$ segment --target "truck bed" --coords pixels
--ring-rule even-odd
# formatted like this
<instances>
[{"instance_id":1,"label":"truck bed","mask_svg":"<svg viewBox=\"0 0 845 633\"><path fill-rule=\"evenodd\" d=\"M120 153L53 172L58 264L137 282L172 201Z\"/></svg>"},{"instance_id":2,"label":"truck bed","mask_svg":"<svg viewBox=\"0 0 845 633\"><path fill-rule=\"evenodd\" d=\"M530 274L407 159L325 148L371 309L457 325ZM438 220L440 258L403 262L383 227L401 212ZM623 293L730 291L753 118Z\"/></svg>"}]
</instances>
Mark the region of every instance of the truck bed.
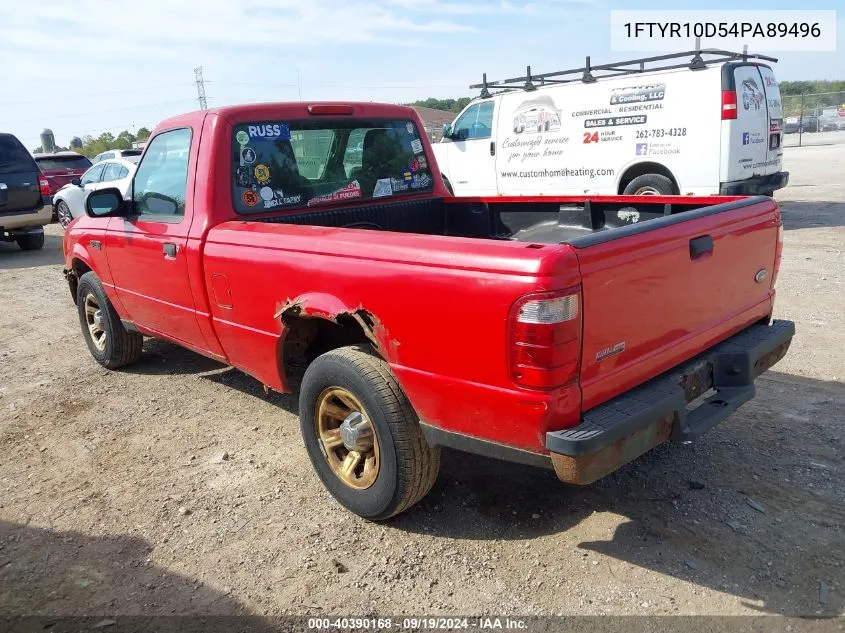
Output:
<instances>
[{"instance_id":1,"label":"truck bed","mask_svg":"<svg viewBox=\"0 0 845 633\"><path fill-rule=\"evenodd\" d=\"M565 243L580 247L608 239L612 232L614 238L656 228L651 222L673 217L679 214L691 212L726 204L748 204L751 199L732 197L709 197L705 198L641 196L612 196L578 197L553 197L435 198L286 213L252 220L256 222L351 228L434 235L444 235L548 244ZM599 234L601 238L587 237ZM717 212L729 207L720 207Z\"/></svg>"}]
</instances>

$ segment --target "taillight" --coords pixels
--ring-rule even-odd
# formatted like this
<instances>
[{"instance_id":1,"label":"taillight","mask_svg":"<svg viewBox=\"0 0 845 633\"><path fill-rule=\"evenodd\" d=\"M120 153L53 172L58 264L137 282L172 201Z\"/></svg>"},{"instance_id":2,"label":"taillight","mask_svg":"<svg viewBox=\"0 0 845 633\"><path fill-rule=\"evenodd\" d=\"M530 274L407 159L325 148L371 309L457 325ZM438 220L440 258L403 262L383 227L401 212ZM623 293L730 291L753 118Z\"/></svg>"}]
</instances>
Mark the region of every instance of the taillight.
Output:
<instances>
[{"instance_id":1,"label":"taillight","mask_svg":"<svg viewBox=\"0 0 845 633\"><path fill-rule=\"evenodd\" d=\"M40 195L47 196L51 195L50 185L48 180L43 175L39 177L39 181Z\"/></svg>"},{"instance_id":2,"label":"taillight","mask_svg":"<svg viewBox=\"0 0 845 633\"><path fill-rule=\"evenodd\" d=\"M737 98L735 90L722 90L721 120L732 120L737 119Z\"/></svg>"},{"instance_id":3,"label":"taillight","mask_svg":"<svg viewBox=\"0 0 845 633\"><path fill-rule=\"evenodd\" d=\"M571 383L578 379L580 364L581 334L580 295L579 288L559 292L527 295L518 300L512 307L510 325L511 329L510 360L511 375L514 382L523 387L548 390Z\"/></svg>"}]
</instances>

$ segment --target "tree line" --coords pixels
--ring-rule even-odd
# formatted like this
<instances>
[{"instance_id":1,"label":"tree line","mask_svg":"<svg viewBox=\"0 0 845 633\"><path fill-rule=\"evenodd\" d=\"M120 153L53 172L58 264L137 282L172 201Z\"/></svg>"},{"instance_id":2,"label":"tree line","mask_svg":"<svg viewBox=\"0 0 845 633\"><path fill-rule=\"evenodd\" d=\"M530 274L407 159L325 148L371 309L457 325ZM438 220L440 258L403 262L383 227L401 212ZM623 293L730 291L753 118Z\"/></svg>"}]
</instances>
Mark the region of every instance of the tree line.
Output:
<instances>
[{"instance_id":1,"label":"tree line","mask_svg":"<svg viewBox=\"0 0 845 633\"><path fill-rule=\"evenodd\" d=\"M71 142L69 147L56 147L56 151L65 151L69 150L77 152L89 157L93 157L105 151L116 149L131 149L133 143L147 140L151 133L147 127L142 127L134 134L125 129L116 136L109 132L102 133L98 136L86 135L81 138L75 137ZM43 151L43 147L39 146L32 153L39 153Z\"/></svg>"}]
</instances>

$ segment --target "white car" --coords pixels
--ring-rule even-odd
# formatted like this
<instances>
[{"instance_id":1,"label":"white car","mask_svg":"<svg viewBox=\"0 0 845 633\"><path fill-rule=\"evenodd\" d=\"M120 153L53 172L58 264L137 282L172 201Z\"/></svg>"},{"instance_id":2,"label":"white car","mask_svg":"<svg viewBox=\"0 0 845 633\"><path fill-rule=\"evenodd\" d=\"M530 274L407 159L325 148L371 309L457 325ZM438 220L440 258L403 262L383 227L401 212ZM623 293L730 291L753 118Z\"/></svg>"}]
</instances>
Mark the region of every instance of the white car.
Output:
<instances>
[{"instance_id":1,"label":"white car","mask_svg":"<svg viewBox=\"0 0 845 633\"><path fill-rule=\"evenodd\" d=\"M92 191L107 187L117 187L126 198L140 157L136 156L106 160L96 163L79 178L64 186L52 197L58 222L65 229L73 219L85 215L85 204L88 194Z\"/></svg>"},{"instance_id":2,"label":"white car","mask_svg":"<svg viewBox=\"0 0 845 633\"><path fill-rule=\"evenodd\" d=\"M111 150L99 154L91 161L95 164L102 161L119 158L141 157L144 149L136 148L137 149Z\"/></svg>"}]
</instances>

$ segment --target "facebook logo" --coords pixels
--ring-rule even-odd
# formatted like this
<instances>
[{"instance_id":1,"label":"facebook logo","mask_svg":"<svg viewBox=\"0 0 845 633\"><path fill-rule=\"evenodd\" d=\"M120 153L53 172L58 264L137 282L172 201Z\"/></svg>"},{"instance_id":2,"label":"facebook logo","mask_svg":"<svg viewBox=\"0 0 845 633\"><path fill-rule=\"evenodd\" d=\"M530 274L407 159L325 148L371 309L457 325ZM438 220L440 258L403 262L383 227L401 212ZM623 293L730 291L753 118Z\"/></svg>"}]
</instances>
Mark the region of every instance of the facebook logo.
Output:
<instances>
[{"instance_id":1,"label":"facebook logo","mask_svg":"<svg viewBox=\"0 0 845 633\"><path fill-rule=\"evenodd\" d=\"M742 135L742 145L746 145L750 144L750 133L746 132L745 131Z\"/></svg>"},{"instance_id":2,"label":"facebook logo","mask_svg":"<svg viewBox=\"0 0 845 633\"><path fill-rule=\"evenodd\" d=\"M639 156L643 155L647 155L648 145L647 143L637 143L636 146L636 155Z\"/></svg>"}]
</instances>

